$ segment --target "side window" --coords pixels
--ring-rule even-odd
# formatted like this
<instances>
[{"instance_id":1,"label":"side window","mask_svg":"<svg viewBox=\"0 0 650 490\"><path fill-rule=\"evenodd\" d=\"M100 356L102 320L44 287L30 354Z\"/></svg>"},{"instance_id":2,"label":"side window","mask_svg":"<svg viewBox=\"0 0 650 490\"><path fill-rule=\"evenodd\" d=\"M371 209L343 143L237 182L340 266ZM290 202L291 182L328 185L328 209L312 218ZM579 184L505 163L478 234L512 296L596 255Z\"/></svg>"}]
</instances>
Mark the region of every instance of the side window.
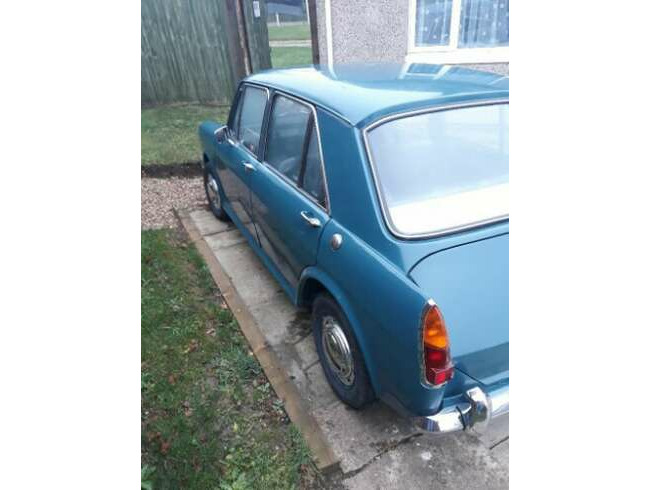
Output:
<instances>
[{"instance_id":1,"label":"side window","mask_svg":"<svg viewBox=\"0 0 650 490\"><path fill-rule=\"evenodd\" d=\"M278 95L274 99L269 125L266 155L266 162L296 184L299 178L307 128L312 111L306 106L288 98Z\"/></svg>"},{"instance_id":2,"label":"side window","mask_svg":"<svg viewBox=\"0 0 650 490\"><path fill-rule=\"evenodd\" d=\"M259 144L262 126L267 99L266 91L248 86L245 90L235 123L235 129L237 137L248 150L255 154L258 154Z\"/></svg>"},{"instance_id":3,"label":"side window","mask_svg":"<svg viewBox=\"0 0 650 490\"><path fill-rule=\"evenodd\" d=\"M232 108L234 112L231 123L229 127L232 138L237 139L237 136L239 127L239 123L244 96L244 90L242 89L237 100L237 106Z\"/></svg>"},{"instance_id":4,"label":"side window","mask_svg":"<svg viewBox=\"0 0 650 490\"><path fill-rule=\"evenodd\" d=\"M320 205L326 208L326 198L324 178L322 171L321 159L316 128L312 126L305 162L305 167L302 186L305 191L317 200Z\"/></svg>"}]
</instances>

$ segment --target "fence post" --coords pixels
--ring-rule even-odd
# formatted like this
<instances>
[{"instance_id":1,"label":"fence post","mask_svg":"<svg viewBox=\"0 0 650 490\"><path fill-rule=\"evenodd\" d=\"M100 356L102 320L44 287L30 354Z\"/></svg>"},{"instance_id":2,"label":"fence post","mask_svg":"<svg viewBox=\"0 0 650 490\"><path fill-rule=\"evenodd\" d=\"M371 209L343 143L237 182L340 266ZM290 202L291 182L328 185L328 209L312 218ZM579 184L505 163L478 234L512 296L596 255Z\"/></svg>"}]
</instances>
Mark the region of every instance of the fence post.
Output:
<instances>
[{"instance_id":1,"label":"fence post","mask_svg":"<svg viewBox=\"0 0 650 490\"><path fill-rule=\"evenodd\" d=\"M269 46L267 19L267 8L266 1L256 0L239 0L243 16L245 37L247 45L251 72L256 72L260 70L271 68L270 45Z\"/></svg>"},{"instance_id":2,"label":"fence post","mask_svg":"<svg viewBox=\"0 0 650 490\"><path fill-rule=\"evenodd\" d=\"M238 35L241 51L243 55L244 66L246 75L250 75L252 73L252 69L248 41L248 37L246 31L246 26L243 3L243 0L235 0L235 6L238 30Z\"/></svg>"}]
</instances>

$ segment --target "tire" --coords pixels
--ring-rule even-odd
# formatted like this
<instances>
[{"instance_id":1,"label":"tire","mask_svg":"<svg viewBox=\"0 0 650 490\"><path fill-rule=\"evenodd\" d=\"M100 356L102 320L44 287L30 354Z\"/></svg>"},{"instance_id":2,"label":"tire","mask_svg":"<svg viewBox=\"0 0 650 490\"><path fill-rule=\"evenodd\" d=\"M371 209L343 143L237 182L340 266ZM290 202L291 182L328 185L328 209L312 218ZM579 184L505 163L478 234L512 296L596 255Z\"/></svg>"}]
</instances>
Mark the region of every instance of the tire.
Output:
<instances>
[{"instance_id":1,"label":"tire","mask_svg":"<svg viewBox=\"0 0 650 490\"><path fill-rule=\"evenodd\" d=\"M223 195L220 184L216 178L212 176L206 166L203 173L204 188L210 209L217 218L222 221L230 221L230 219L222 206L223 200ZM216 185L216 189L212 188Z\"/></svg>"},{"instance_id":2,"label":"tire","mask_svg":"<svg viewBox=\"0 0 650 490\"><path fill-rule=\"evenodd\" d=\"M328 293L321 293L314 301L312 311L312 325L316 347L323 370L330 385L339 398L348 405L356 409L360 409L372 402L376 397L370 381L364 359L353 332L344 313L336 301ZM340 335L343 335L346 343L342 343ZM347 345L350 357L345 355Z\"/></svg>"}]
</instances>

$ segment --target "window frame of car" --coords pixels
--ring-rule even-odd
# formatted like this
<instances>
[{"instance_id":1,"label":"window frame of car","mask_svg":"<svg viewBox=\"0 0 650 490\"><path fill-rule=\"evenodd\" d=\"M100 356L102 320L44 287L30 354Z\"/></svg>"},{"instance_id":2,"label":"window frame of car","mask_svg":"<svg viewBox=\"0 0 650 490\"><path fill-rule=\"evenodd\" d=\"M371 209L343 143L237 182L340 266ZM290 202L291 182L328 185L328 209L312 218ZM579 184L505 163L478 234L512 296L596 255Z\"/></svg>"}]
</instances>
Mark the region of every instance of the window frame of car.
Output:
<instances>
[{"instance_id":1,"label":"window frame of car","mask_svg":"<svg viewBox=\"0 0 650 490\"><path fill-rule=\"evenodd\" d=\"M384 116L362 128L361 132L365 153L365 157L370 168L371 182L378 200L383 221L390 234L401 240L410 241L437 238L455 234L465 231L477 229L486 226L509 221L509 214L505 217L497 217L493 219L461 226L441 231L413 234L404 234L397 229L393 222L388 208L375 162L373 161L368 134L374 129L384 124L395 120L424 114L462 109L466 108L497 105L509 105L509 98L498 98L466 102L450 103L433 107L410 110Z\"/></svg>"},{"instance_id":2,"label":"window frame of car","mask_svg":"<svg viewBox=\"0 0 650 490\"><path fill-rule=\"evenodd\" d=\"M269 110L270 92L269 88L262 85L254 84L247 82L242 82L239 86L237 92L226 126L228 127L227 137L230 144L246 151L253 158L259 161L262 161L263 144L265 141L264 135L267 115ZM266 94L266 101L262 118L262 122L259 141L257 147L257 154L253 152L245 146L239 136L242 104L244 103L244 96L247 88L263 90ZM235 125L235 118L237 124Z\"/></svg>"},{"instance_id":3,"label":"window frame of car","mask_svg":"<svg viewBox=\"0 0 650 490\"><path fill-rule=\"evenodd\" d=\"M317 114L316 108L313 104L293 95L277 89L273 89L268 100L263 131L263 146L261 149L264 155L260 160L269 170L322 209L329 215L331 215L329 188L326 171L322 148L320 129ZM323 181L325 202L325 206L303 188L302 178L304 175L310 137L311 133L306 130L301 155L300 169L298 182L295 182L271 165L266 159L268 146L269 130L275 99L277 97L284 97L306 107L310 110L311 114L308 124L307 130L316 131L316 136L320 165L320 169Z\"/></svg>"}]
</instances>

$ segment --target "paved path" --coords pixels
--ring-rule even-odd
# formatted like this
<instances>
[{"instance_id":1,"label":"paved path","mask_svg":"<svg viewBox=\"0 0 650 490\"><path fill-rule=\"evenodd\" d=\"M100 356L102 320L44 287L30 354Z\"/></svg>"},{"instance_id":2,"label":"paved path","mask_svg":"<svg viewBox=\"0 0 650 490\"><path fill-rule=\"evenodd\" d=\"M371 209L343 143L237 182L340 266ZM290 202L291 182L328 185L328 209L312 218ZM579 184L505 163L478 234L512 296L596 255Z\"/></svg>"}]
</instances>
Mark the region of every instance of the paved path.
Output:
<instances>
[{"instance_id":1,"label":"paved path","mask_svg":"<svg viewBox=\"0 0 650 490\"><path fill-rule=\"evenodd\" d=\"M340 484L349 489L394 489L454 488L473 489L508 488L508 418L498 419L489 432L479 438L470 432L441 436L420 433L410 423L379 402L362 411L354 411L340 402L327 383L317 358L308 315L295 309L282 290L237 230L215 219L209 211L197 210L189 213L189 217L232 284L244 306L256 321L257 327L264 337L265 347L269 347L294 385L311 421L319 426L319 432L340 463Z\"/></svg>"}]
</instances>

